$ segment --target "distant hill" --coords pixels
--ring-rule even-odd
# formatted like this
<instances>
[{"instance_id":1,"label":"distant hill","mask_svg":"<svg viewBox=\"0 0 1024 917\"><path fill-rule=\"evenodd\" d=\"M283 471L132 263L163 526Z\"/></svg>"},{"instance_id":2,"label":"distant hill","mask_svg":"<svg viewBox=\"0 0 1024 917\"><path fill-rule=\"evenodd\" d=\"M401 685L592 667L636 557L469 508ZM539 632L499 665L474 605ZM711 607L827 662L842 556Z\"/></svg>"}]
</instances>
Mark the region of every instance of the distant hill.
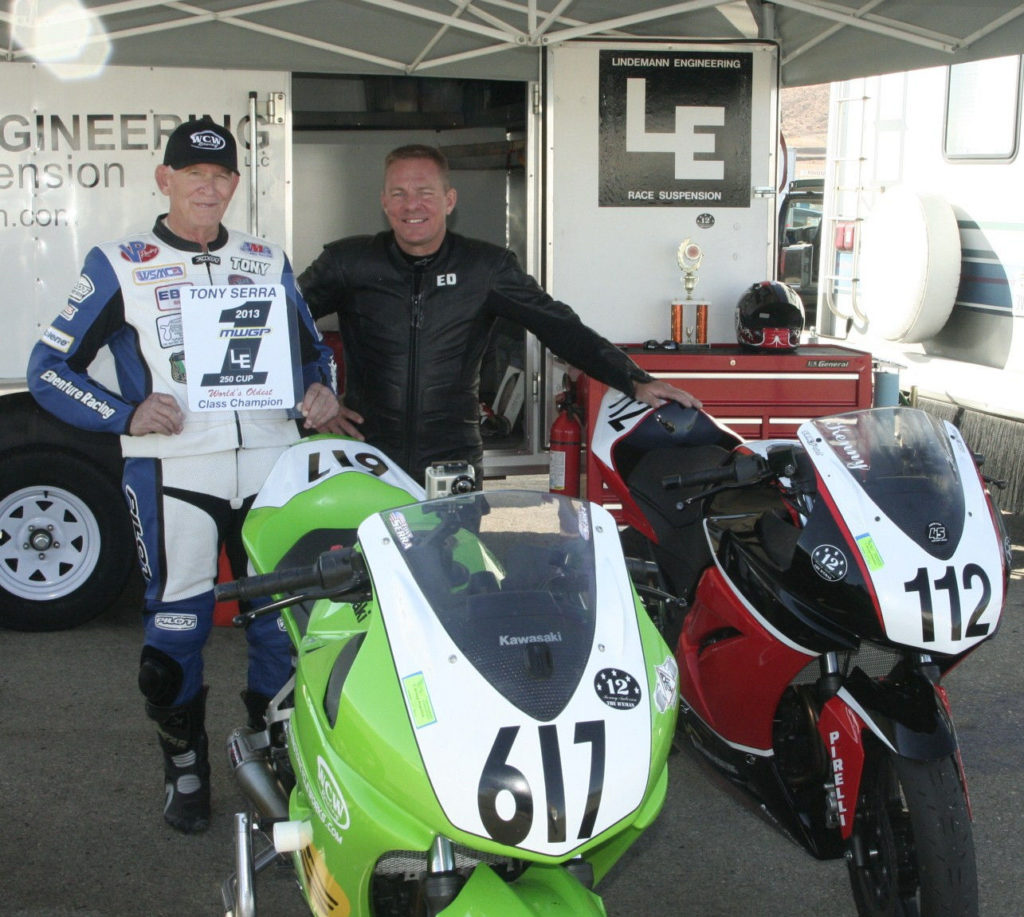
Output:
<instances>
[{"instance_id":1,"label":"distant hill","mask_svg":"<svg viewBox=\"0 0 1024 917\"><path fill-rule=\"evenodd\" d=\"M827 139L829 83L809 86L786 88L781 91L780 116L782 133L789 151L796 156L795 173L787 178L798 178L821 177L825 172L824 151Z\"/></svg>"},{"instance_id":2,"label":"distant hill","mask_svg":"<svg viewBox=\"0 0 1024 917\"><path fill-rule=\"evenodd\" d=\"M829 84L786 88L781 91L781 127L787 143L791 149L811 147L824 147L827 133L829 88Z\"/></svg>"}]
</instances>

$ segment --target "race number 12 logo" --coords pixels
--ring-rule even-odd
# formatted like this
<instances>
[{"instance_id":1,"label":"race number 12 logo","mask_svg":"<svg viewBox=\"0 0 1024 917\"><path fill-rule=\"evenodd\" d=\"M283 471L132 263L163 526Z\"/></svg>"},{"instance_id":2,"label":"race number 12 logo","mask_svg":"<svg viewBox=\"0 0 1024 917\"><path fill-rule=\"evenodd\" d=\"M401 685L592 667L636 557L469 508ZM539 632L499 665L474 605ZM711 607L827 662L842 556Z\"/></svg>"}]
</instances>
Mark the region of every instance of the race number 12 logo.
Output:
<instances>
[{"instance_id":1,"label":"race number 12 logo","mask_svg":"<svg viewBox=\"0 0 1024 917\"><path fill-rule=\"evenodd\" d=\"M255 372L255 365L261 341L270 331L267 324L272 302L267 300L246 302L222 311L219 321L223 327L219 331L219 337L228 341L220 373L205 373L202 378L201 386L248 385L265 385L268 376L268 372Z\"/></svg>"}]
</instances>

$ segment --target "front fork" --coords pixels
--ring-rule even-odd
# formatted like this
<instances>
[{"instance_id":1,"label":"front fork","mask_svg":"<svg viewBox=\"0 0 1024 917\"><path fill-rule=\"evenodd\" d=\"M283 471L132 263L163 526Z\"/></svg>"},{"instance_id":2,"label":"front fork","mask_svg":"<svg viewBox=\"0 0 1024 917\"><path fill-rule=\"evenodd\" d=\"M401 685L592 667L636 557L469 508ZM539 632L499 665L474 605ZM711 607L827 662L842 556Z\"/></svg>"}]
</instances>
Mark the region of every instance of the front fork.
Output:
<instances>
[{"instance_id":1,"label":"front fork","mask_svg":"<svg viewBox=\"0 0 1024 917\"><path fill-rule=\"evenodd\" d=\"M836 653L827 653L821 658L822 676L819 682L820 695L824 700L816 725L831 765L831 780L826 783L827 824L838 829L845 841L851 838L865 762L865 733L870 732L888 753L920 760L932 760L955 755L965 796L967 789L946 693L939 683L938 669L927 654L917 654L908 658L900 678L871 679L864 675L843 677Z\"/></svg>"},{"instance_id":2,"label":"front fork","mask_svg":"<svg viewBox=\"0 0 1024 917\"><path fill-rule=\"evenodd\" d=\"M455 855L453 845L448 838L438 835L434 840L428 858L428 872L424 879L424 898L426 902L428 917L434 917L447 907L455 898L465 883L465 878L455 870Z\"/></svg>"},{"instance_id":3,"label":"front fork","mask_svg":"<svg viewBox=\"0 0 1024 917\"><path fill-rule=\"evenodd\" d=\"M837 654L833 652L821 657L822 677L820 684L824 693L829 696L819 715L817 726L830 765L831 780L826 781L826 825L831 828L838 828L845 841L850 837L864 761L864 750L862 732L866 725L849 706L838 698L841 680Z\"/></svg>"}]
</instances>

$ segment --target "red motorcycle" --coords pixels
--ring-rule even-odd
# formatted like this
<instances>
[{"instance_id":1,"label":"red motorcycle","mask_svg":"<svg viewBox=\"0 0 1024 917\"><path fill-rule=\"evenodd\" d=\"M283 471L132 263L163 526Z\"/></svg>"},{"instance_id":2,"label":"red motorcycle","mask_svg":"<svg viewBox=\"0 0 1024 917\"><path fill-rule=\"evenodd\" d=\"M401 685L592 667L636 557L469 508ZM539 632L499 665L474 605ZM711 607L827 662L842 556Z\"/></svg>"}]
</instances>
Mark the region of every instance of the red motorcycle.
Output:
<instances>
[{"instance_id":1,"label":"red motorcycle","mask_svg":"<svg viewBox=\"0 0 1024 917\"><path fill-rule=\"evenodd\" d=\"M1008 584L1010 544L975 460L956 428L911 407L878 408L806 421L793 440L744 441L703 412L670 403L654 409L609 391L596 418L590 447L605 483L621 503L622 538L636 588L675 652L680 672L680 731L685 745L767 819L819 859L845 857L859 915L968 917L978 912L977 878L967 787L943 676L997 630Z\"/></svg>"}]
</instances>

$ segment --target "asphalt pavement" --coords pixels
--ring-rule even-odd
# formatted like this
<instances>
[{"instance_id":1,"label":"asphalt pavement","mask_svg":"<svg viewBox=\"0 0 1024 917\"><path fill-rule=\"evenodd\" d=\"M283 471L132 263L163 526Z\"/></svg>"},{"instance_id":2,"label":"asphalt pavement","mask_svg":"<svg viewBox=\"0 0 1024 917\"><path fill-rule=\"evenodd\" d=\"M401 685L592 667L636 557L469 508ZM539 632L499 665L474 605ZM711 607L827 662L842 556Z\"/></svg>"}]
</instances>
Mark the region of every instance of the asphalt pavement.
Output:
<instances>
[{"instance_id":1,"label":"asphalt pavement","mask_svg":"<svg viewBox=\"0 0 1024 917\"><path fill-rule=\"evenodd\" d=\"M208 720L213 768L213 823L207 834L186 838L163 825L160 754L135 683L141 636L137 581L108 610L77 630L46 634L0 631L0 916L7 917L211 917L221 914L220 884L232 870L232 813L246 807L229 773L223 741L245 719L238 695L244 681L246 647L240 631L216 627L207 650ZM843 861L817 862L724 792L684 753L671 758L669 798L660 817L599 887L611 917L822 917L856 917ZM1024 834L1020 826L1022 795L1020 777L1024 755L1024 620L1024 525L1014 519L1015 571L1000 632L946 678L970 786L983 917L1020 917L1024 912ZM307 913L288 867L280 867L257 879L257 901L262 917L299 917Z\"/></svg>"}]
</instances>

